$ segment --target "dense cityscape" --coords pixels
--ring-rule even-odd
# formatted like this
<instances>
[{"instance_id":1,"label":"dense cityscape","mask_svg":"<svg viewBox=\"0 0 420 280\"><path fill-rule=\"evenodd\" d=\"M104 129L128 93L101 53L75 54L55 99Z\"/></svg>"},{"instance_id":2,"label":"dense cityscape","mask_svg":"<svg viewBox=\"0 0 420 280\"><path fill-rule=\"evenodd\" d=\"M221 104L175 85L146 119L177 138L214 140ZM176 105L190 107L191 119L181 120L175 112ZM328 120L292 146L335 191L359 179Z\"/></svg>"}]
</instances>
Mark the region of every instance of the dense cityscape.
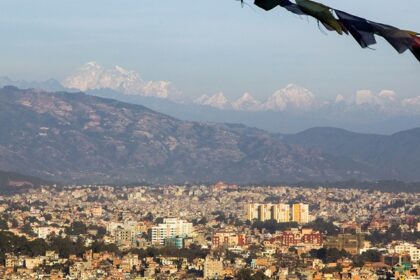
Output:
<instances>
[{"instance_id":1,"label":"dense cityscape","mask_svg":"<svg viewBox=\"0 0 420 280\"><path fill-rule=\"evenodd\" d=\"M21 193L0 196L0 279L7 279L320 279L420 279L420 193L391 193L374 190L319 188L304 188L281 186L238 186L221 183L213 185L117 186L46 186Z\"/></svg>"}]
</instances>

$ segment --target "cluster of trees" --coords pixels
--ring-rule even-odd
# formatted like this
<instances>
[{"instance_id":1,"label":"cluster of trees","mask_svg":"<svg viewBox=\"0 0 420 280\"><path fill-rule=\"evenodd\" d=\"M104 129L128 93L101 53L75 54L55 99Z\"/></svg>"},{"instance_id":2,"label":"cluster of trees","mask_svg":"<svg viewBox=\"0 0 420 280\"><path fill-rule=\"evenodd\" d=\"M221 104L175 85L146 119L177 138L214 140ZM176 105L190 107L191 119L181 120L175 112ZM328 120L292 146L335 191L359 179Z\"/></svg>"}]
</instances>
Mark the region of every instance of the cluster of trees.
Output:
<instances>
[{"instance_id":1,"label":"cluster of trees","mask_svg":"<svg viewBox=\"0 0 420 280\"><path fill-rule=\"evenodd\" d=\"M380 262L382 255L380 251L376 250L369 250L359 255L355 255L353 256L349 253L344 250L339 250L336 248L323 248L316 250L316 249L309 251L309 257L321 259L324 263L336 262L343 258L348 258L353 260L354 265L358 267L362 267L366 262ZM333 268L334 271L340 271L340 266ZM323 271L326 272L328 271Z\"/></svg>"},{"instance_id":2,"label":"cluster of trees","mask_svg":"<svg viewBox=\"0 0 420 280\"><path fill-rule=\"evenodd\" d=\"M295 228L299 227L299 224L295 222L279 223L275 220L269 220L265 221L254 221L251 226L253 229L256 228L260 230L265 229L271 233L278 231L282 231L287 230L291 228ZM329 235L337 235L341 230L330 221L326 221L321 218L317 218L316 220L305 225L305 227L311 228L324 234Z\"/></svg>"},{"instance_id":3,"label":"cluster of trees","mask_svg":"<svg viewBox=\"0 0 420 280\"><path fill-rule=\"evenodd\" d=\"M256 229L255 228L260 230L264 229L270 232L270 233L274 233L277 231L282 231L287 230L291 228L295 228L299 226L298 223L295 222L279 223L275 220L268 220L266 221L256 221L252 223L252 229Z\"/></svg>"},{"instance_id":4,"label":"cluster of trees","mask_svg":"<svg viewBox=\"0 0 420 280\"><path fill-rule=\"evenodd\" d=\"M322 233L328 235L337 235L339 232L340 234L340 228L336 226L330 221L325 221L325 220L321 218L317 218L316 220L309 223L306 226Z\"/></svg>"},{"instance_id":5,"label":"cluster of trees","mask_svg":"<svg viewBox=\"0 0 420 280\"><path fill-rule=\"evenodd\" d=\"M114 245L106 245L96 242L89 248L85 246L82 238L77 238L76 240L64 237L52 235L47 240L41 239L28 240L26 237L16 235L8 231L7 221L0 219L0 229L4 229L0 233L0 263L4 262L5 254L8 253L13 253L19 255L27 255L32 257L45 255L46 251L51 250L59 253L60 257L66 258L70 255L74 255L81 256L87 249L91 249L95 252L107 251L114 252L118 252L118 248ZM97 230L97 236L103 236L106 232L105 228L96 226L86 227L86 225L80 222L73 222L70 227L66 229L66 233L72 235L86 234L88 229L93 229ZM28 221L23 227L22 231L30 235L35 235Z\"/></svg>"},{"instance_id":6,"label":"cluster of trees","mask_svg":"<svg viewBox=\"0 0 420 280\"><path fill-rule=\"evenodd\" d=\"M79 221L74 221L70 226L65 229L65 233L68 235L82 235L87 233L87 227L84 223Z\"/></svg>"},{"instance_id":7,"label":"cluster of trees","mask_svg":"<svg viewBox=\"0 0 420 280\"><path fill-rule=\"evenodd\" d=\"M339 250L336 248L321 248L317 250L315 249L314 249L309 252L310 257L320 259L325 263L328 263L335 262L340 259L345 258L351 258L351 254L344 250Z\"/></svg>"},{"instance_id":8,"label":"cluster of trees","mask_svg":"<svg viewBox=\"0 0 420 280\"><path fill-rule=\"evenodd\" d=\"M191 261L196 258L205 258L208 254L210 250L203 249L199 246L192 244L189 248L185 248L179 249L173 246L167 246L159 248L154 247L150 247L146 249L133 249L129 252L136 254L141 258L150 257L156 258L161 257L159 256L166 257L187 258L190 262Z\"/></svg>"},{"instance_id":9,"label":"cluster of trees","mask_svg":"<svg viewBox=\"0 0 420 280\"><path fill-rule=\"evenodd\" d=\"M395 224L394 223L386 232L374 231L369 235L365 238L373 243L371 244L385 244L389 243L394 240L402 240L411 242L415 242L419 240L420 240L420 232L403 232L399 226Z\"/></svg>"},{"instance_id":10,"label":"cluster of trees","mask_svg":"<svg viewBox=\"0 0 420 280\"><path fill-rule=\"evenodd\" d=\"M364 265L365 262L380 262L381 260L381 255L382 255L379 251L375 250L369 250L365 252L364 251L361 255L357 255L353 257L353 261L355 265L356 266L360 267Z\"/></svg>"},{"instance_id":11,"label":"cluster of trees","mask_svg":"<svg viewBox=\"0 0 420 280\"><path fill-rule=\"evenodd\" d=\"M14 235L13 233L6 231L2 231L0 234L0 263L4 263L6 253L12 253L20 255L27 255L32 257L45 255L45 251L51 250L55 251L59 253L60 257L66 258L70 255L74 255L81 256L86 249L84 242L80 239L73 241L68 238L52 237L48 240L41 239L29 240L24 237Z\"/></svg>"},{"instance_id":12,"label":"cluster of trees","mask_svg":"<svg viewBox=\"0 0 420 280\"><path fill-rule=\"evenodd\" d=\"M255 274L251 269L245 268L240 270L239 270L236 276L236 279L241 280L264 280L269 278L261 271L257 271Z\"/></svg>"}]
</instances>

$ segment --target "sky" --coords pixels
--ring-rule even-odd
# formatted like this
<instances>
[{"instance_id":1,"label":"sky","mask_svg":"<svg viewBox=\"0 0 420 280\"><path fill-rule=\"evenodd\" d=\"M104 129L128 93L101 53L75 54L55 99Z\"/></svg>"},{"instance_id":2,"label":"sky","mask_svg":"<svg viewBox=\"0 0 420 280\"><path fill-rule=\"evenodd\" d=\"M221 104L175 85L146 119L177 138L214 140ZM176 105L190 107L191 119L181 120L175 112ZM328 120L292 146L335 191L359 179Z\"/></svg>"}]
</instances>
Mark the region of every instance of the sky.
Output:
<instances>
[{"instance_id":1,"label":"sky","mask_svg":"<svg viewBox=\"0 0 420 280\"><path fill-rule=\"evenodd\" d=\"M239 2L234 0L102 0L6 0L0 2L0 76L7 76L13 79L42 80L53 78L62 80L88 61L96 61L102 65L109 67L116 65L139 72L145 80L169 80L187 96L195 97L222 91L230 98L236 98L248 91L258 98L263 99L287 84L294 83L309 88L318 98L333 99L337 94L350 95L361 89L367 89L377 92L383 89L393 90L402 98L420 95L420 64L409 51L400 55L382 39L378 38L378 44L372 47L376 50L363 49L349 36L343 36L330 32L321 31L314 19L294 15L279 7L269 12L263 11L248 1L249 5L242 8ZM350 1L318 0L332 7L372 20L420 32L419 0L354 0Z\"/></svg>"}]
</instances>

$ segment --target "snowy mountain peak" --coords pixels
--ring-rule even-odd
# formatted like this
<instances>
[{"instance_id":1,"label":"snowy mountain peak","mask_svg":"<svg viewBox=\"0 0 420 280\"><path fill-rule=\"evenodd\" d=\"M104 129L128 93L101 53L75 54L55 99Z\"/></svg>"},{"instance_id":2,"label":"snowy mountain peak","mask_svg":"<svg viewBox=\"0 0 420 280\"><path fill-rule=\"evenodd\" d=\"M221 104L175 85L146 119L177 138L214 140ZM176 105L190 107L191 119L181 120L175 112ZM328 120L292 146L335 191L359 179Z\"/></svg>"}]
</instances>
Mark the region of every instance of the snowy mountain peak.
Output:
<instances>
[{"instance_id":1,"label":"snowy mountain peak","mask_svg":"<svg viewBox=\"0 0 420 280\"><path fill-rule=\"evenodd\" d=\"M232 103L232 108L236 110L252 111L256 111L260 109L261 102L255 99L249 92L245 92L240 98L233 102Z\"/></svg>"},{"instance_id":2,"label":"snowy mountain peak","mask_svg":"<svg viewBox=\"0 0 420 280\"><path fill-rule=\"evenodd\" d=\"M212 96L210 96L204 95L198 98L194 101L194 103L202 105L204 105L221 109L225 108L228 103L228 99L225 96L223 92L220 92Z\"/></svg>"},{"instance_id":3,"label":"snowy mountain peak","mask_svg":"<svg viewBox=\"0 0 420 280\"><path fill-rule=\"evenodd\" d=\"M315 105L315 97L312 92L305 88L294 84L290 84L285 87L274 92L272 96L263 104L263 108L267 110L279 111L283 111L290 108L299 109L309 109Z\"/></svg>"},{"instance_id":4,"label":"snowy mountain peak","mask_svg":"<svg viewBox=\"0 0 420 280\"><path fill-rule=\"evenodd\" d=\"M81 67L80 67L79 71L82 70L100 69L102 70L102 66L98 64L98 63L94 61L89 61L91 62L88 62Z\"/></svg>"},{"instance_id":5,"label":"snowy mountain peak","mask_svg":"<svg viewBox=\"0 0 420 280\"><path fill-rule=\"evenodd\" d=\"M124 68L120 66L116 65L114 68L116 72L126 75L131 74L129 73L133 71L126 70L125 68Z\"/></svg>"},{"instance_id":6,"label":"snowy mountain peak","mask_svg":"<svg viewBox=\"0 0 420 280\"><path fill-rule=\"evenodd\" d=\"M97 62L91 61L82 66L78 71L64 80L63 85L68 88L77 89L83 91L97 89L110 89L122 92L122 93L131 95L148 96L163 98L171 98L173 92L175 96L179 97L180 93L171 87L169 81L145 81L141 78L140 74L134 71L128 70L120 66L116 66L110 69L106 69L101 66Z\"/></svg>"}]
</instances>

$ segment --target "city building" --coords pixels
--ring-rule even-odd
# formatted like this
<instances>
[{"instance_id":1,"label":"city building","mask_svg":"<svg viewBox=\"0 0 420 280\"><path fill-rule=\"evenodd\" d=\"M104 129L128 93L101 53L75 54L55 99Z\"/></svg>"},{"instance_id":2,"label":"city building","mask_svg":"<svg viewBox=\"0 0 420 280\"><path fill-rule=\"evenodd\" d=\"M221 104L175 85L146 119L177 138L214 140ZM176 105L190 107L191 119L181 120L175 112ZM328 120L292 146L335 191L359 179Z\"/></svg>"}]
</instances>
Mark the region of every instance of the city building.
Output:
<instances>
[{"instance_id":1,"label":"city building","mask_svg":"<svg viewBox=\"0 0 420 280\"><path fill-rule=\"evenodd\" d=\"M209 256L207 256L204 263L204 279L222 279L223 277L223 272L224 270L223 263L222 259L216 259Z\"/></svg>"},{"instance_id":2,"label":"city building","mask_svg":"<svg viewBox=\"0 0 420 280\"><path fill-rule=\"evenodd\" d=\"M365 239L363 234L340 234L336 236L328 236L325 241L324 246L324 247L329 248L336 248L340 250L344 250L351 254L355 255L360 253L360 250L364 248L364 243Z\"/></svg>"},{"instance_id":3,"label":"city building","mask_svg":"<svg viewBox=\"0 0 420 280\"><path fill-rule=\"evenodd\" d=\"M408 254L413 262L416 262L420 260L420 248L412 244L408 243L401 243L403 244L396 245L394 249L395 253L399 254L400 255L404 254Z\"/></svg>"},{"instance_id":4,"label":"city building","mask_svg":"<svg viewBox=\"0 0 420 280\"><path fill-rule=\"evenodd\" d=\"M246 244L246 238L245 234L241 234L236 232L237 231L229 230L219 230L215 232L214 231L212 238L212 244L214 247L225 246L231 247L242 246Z\"/></svg>"},{"instance_id":5,"label":"city building","mask_svg":"<svg viewBox=\"0 0 420 280\"><path fill-rule=\"evenodd\" d=\"M167 218L163 220L163 223L157 225L151 228L151 240L153 244L164 245L167 238L176 237L176 236L181 237L186 237L192 235L193 224L176 218Z\"/></svg>"},{"instance_id":6,"label":"city building","mask_svg":"<svg viewBox=\"0 0 420 280\"><path fill-rule=\"evenodd\" d=\"M304 224L309 222L309 205L307 204L300 203L296 204L293 204L292 209L292 221L296 222L300 224Z\"/></svg>"},{"instance_id":7,"label":"city building","mask_svg":"<svg viewBox=\"0 0 420 280\"><path fill-rule=\"evenodd\" d=\"M254 203L252 204L246 204L246 219L251 221L254 220L264 221L271 220L275 220L278 222L290 222L290 205L281 203L279 204L260 204Z\"/></svg>"},{"instance_id":8,"label":"city building","mask_svg":"<svg viewBox=\"0 0 420 280\"><path fill-rule=\"evenodd\" d=\"M290 221L290 206L287 204L280 203L280 204L275 205L274 214L274 219L281 223Z\"/></svg>"}]
</instances>

